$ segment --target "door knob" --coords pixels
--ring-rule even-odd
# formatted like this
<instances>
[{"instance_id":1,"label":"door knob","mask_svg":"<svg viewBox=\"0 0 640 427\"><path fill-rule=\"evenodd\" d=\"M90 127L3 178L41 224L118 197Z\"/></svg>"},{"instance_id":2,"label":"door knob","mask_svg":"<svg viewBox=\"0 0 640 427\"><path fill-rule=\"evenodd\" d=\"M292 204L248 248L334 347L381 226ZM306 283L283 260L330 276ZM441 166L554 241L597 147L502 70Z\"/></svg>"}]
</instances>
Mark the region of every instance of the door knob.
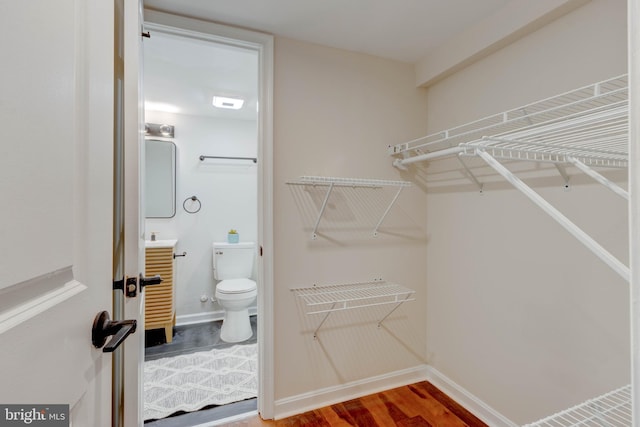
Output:
<instances>
[{"instance_id":1,"label":"door knob","mask_svg":"<svg viewBox=\"0 0 640 427\"><path fill-rule=\"evenodd\" d=\"M135 332L137 325L137 321L133 320L111 321L108 311L102 311L96 315L93 323L92 332L92 343L97 348L102 348L104 345L103 352L113 352L131 333ZM105 346L108 336L113 336L109 343Z\"/></svg>"},{"instance_id":2,"label":"door knob","mask_svg":"<svg viewBox=\"0 0 640 427\"><path fill-rule=\"evenodd\" d=\"M141 289L145 287L145 286L156 285L161 284L163 280L160 275L156 275L149 277L145 277L141 275L140 276L140 285Z\"/></svg>"}]
</instances>

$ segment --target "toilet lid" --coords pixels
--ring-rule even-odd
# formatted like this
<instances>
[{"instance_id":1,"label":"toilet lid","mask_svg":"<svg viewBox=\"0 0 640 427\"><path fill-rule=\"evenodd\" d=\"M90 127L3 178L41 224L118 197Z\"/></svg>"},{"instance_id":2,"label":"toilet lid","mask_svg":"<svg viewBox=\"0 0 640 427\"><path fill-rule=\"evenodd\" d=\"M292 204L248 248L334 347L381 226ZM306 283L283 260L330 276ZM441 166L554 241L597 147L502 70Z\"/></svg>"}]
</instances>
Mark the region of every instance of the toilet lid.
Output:
<instances>
[{"instance_id":1,"label":"toilet lid","mask_svg":"<svg viewBox=\"0 0 640 427\"><path fill-rule=\"evenodd\" d=\"M220 293L231 294L250 292L257 289L255 281L246 278L244 279L227 279L220 282L216 287L216 291Z\"/></svg>"}]
</instances>

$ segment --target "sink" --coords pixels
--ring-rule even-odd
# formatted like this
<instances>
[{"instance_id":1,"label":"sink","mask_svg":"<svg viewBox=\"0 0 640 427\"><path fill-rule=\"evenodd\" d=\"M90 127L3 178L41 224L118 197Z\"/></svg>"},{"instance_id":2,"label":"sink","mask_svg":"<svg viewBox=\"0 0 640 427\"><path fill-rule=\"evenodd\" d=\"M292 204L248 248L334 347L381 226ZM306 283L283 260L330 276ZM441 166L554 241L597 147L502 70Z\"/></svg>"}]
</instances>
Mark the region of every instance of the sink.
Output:
<instances>
[{"instance_id":1,"label":"sink","mask_svg":"<svg viewBox=\"0 0 640 427\"><path fill-rule=\"evenodd\" d=\"M157 240L153 241L149 240L145 240L145 247L148 248L170 248L168 247L174 248L177 243L177 239L168 239L164 240Z\"/></svg>"}]
</instances>

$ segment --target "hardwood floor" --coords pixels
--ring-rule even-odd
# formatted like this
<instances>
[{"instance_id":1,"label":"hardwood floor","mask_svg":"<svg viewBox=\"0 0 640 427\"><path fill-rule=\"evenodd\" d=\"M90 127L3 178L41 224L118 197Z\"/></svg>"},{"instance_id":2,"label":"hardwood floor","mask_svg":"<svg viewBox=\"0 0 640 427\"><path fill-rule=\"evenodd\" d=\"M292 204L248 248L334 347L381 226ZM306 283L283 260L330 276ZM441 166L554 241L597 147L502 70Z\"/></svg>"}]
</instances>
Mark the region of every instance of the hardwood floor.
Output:
<instances>
[{"instance_id":1,"label":"hardwood floor","mask_svg":"<svg viewBox=\"0 0 640 427\"><path fill-rule=\"evenodd\" d=\"M277 421L265 421L257 417L236 421L223 427L260 427L264 426L287 427L325 427L330 426L389 427L393 426L404 427L486 427L488 426L451 399L430 383L425 381L329 406Z\"/></svg>"}]
</instances>

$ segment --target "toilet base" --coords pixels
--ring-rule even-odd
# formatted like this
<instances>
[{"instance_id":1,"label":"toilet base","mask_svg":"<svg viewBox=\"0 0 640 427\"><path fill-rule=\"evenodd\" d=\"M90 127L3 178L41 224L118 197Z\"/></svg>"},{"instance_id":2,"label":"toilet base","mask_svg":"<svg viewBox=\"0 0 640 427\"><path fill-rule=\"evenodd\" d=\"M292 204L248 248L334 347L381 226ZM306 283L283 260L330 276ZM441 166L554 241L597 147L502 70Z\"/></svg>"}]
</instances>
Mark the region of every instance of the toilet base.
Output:
<instances>
[{"instance_id":1,"label":"toilet base","mask_svg":"<svg viewBox=\"0 0 640 427\"><path fill-rule=\"evenodd\" d=\"M253 331L251 327L248 309L243 309L233 311L225 310L224 318L222 324L220 336L220 340L230 343L244 342L253 336Z\"/></svg>"}]
</instances>

